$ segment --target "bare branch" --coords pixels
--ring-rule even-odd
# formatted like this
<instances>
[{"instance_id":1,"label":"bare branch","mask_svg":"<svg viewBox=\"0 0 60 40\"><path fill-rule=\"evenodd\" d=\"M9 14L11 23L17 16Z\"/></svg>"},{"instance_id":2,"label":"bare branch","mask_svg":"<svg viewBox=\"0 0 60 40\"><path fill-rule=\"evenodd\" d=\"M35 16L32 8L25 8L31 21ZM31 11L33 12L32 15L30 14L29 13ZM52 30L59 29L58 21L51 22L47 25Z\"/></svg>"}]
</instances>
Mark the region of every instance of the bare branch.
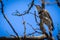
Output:
<instances>
[{"instance_id":1,"label":"bare branch","mask_svg":"<svg viewBox=\"0 0 60 40\"><path fill-rule=\"evenodd\" d=\"M27 34L27 36L35 34L37 32L32 32L34 33Z\"/></svg>"},{"instance_id":2,"label":"bare branch","mask_svg":"<svg viewBox=\"0 0 60 40\"><path fill-rule=\"evenodd\" d=\"M34 14L30 12L30 14L34 15L39 18L39 16L34 13Z\"/></svg>"},{"instance_id":3,"label":"bare branch","mask_svg":"<svg viewBox=\"0 0 60 40\"><path fill-rule=\"evenodd\" d=\"M38 29L33 28L33 26L31 24L27 23L35 32L40 33L42 32L35 31Z\"/></svg>"},{"instance_id":4,"label":"bare branch","mask_svg":"<svg viewBox=\"0 0 60 40\"><path fill-rule=\"evenodd\" d=\"M18 33L17 33L10 22L7 18L5 14L4 13L4 9L3 8L4 6L2 0L0 0L1 6L2 7L1 10L3 16L6 20L10 26L11 28L18 38L19 39Z\"/></svg>"},{"instance_id":5,"label":"bare branch","mask_svg":"<svg viewBox=\"0 0 60 40\"><path fill-rule=\"evenodd\" d=\"M46 35L44 34L41 36L33 36L35 37L31 36L33 37L28 37L28 36L25 38L36 39L45 39L46 37ZM33 32L33 34L34 34L34 33Z\"/></svg>"},{"instance_id":6,"label":"bare branch","mask_svg":"<svg viewBox=\"0 0 60 40\"><path fill-rule=\"evenodd\" d=\"M34 0L32 0L31 4L27 11L24 12L24 14L14 14L12 15L18 16L22 16L28 14L31 9L32 8L34 4Z\"/></svg>"},{"instance_id":7,"label":"bare branch","mask_svg":"<svg viewBox=\"0 0 60 40\"><path fill-rule=\"evenodd\" d=\"M27 36L35 34L35 33L42 34L42 32L34 31L36 32L34 32L27 34Z\"/></svg>"},{"instance_id":8,"label":"bare branch","mask_svg":"<svg viewBox=\"0 0 60 40\"><path fill-rule=\"evenodd\" d=\"M34 31L36 31L34 27L33 29L33 26L31 24L27 23Z\"/></svg>"},{"instance_id":9,"label":"bare branch","mask_svg":"<svg viewBox=\"0 0 60 40\"><path fill-rule=\"evenodd\" d=\"M21 37L20 36L21 40L43 40L47 37L46 36L44 33L42 36L27 36L26 39L23 38L25 37ZM2 37L4 38L0 38L0 40L13 40L11 39L16 40L18 39L16 38L10 38Z\"/></svg>"},{"instance_id":10,"label":"bare branch","mask_svg":"<svg viewBox=\"0 0 60 40\"><path fill-rule=\"evenodd\" d=\"M45 9L45 0L41 0L42 2L42 9Z\"/></svg>"},{"instance_id":11,"label":"bare branch","mask_svg":"<svg viewBox=\"0 0 60 40\"><path fill-rule=\"evenodd\" d=\"M35 20L37 24L38 25L39 25L39 21L38 23L36 16L36 11L34 11L34 14Z\"/></svg>"},{"instance_id":12,"label":"bare branch","mask_svg":"<svg viewBox=\"0 0 60 40\"><path fill-rule=\"evenodd\" d=\"M60 7L60 3L59 0L56 0L57 5Z\"/></svg>"},{"instance_id":13,"label":"bare branch","mask_svg":"<svg viewBox=\"0 0 60 40\"><path fill-rule=\"evenodd\" d=\"M29 12L33 6L34 4L34 0L32 0L31 4L28 10L27 11L28 14Z\"/></svg>"},{"instance_id":14,"label":"bare branch","mask_svg":"<svg viewBox=\"0 0 60 40\"><path fill-rule=\"evenodd\" d=\"M22 17L24 29L24 39L26 40L26 25L24 24L26 24L24 20L23 15Z\"/></svg>"}]
</instances>

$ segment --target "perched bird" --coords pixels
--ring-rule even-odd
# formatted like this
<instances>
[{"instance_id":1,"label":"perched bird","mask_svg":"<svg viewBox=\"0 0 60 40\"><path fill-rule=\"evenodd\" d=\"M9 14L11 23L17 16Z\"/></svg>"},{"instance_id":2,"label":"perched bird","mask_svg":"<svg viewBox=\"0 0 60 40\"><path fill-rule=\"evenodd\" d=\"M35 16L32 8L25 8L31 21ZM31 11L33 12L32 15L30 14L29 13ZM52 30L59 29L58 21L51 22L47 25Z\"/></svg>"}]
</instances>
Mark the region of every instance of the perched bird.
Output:
<instances>
[{"instance_id":1,"label":"perched bird","mask_svg":"<svg viewBox=\"0 0 60 40\"><path fill-rule=\"evenodd\" d=\"M41 9L43 8L38 5L35 5L36 9L37 8L40 20L40 28L42 31L43 32L47 33L45 31L45 27L44 29L43 24L46 24L48 26L49 30L50 37L52 37L52 32L54 29L53 22L51 17L47 10L43 9Z\"/></svg>"},{"instance_id":2,"label":"perched bird","mask_svg":"<svg viewBox=\"0 0 60 40\"><path fill-rule=\"evenodd\" d=\"M43 10L45 9L41 10L43 9L38 5L35 5L38 11L40 19L43 19L43 23L44 23L50 27L52 27L52 31L54 29L53 22L51 17L47 10Z\"/></svg>"}]
</instances>

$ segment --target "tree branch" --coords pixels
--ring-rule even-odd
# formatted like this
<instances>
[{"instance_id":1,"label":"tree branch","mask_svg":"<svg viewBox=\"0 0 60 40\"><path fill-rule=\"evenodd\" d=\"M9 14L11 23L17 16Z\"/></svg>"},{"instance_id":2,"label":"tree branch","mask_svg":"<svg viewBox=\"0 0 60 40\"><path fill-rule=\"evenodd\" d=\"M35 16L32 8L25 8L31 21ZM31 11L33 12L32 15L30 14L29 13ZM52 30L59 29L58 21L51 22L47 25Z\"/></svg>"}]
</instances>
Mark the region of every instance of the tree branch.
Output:
<instances>
[{"instance_id":1,"label":"tree branch","mask_svg":"<svg viewBox=\"0 0 60 40\"><path fill-rule=\"evenodd\" d=\"M31 9L32 8L34 4L34 0L32 0L31 4L27 11L26 10L24 14L14 14L12 15L18 16L22 16L28 14Z\"/></svg>"},{"instance_id":2,"label":"tree branch","mask_svg":"<svg viewBox=\"0 0 60 40\"><path fill-rule=\"evenodd\" d=\"M11 28L18 38L19 39L18 33L17 33L10 22L7 18L5 14L4 15L4 11L3 7L4 7L2 0L0 0L1 6L2 7L1 10L3 16L10 26Z\"/></svg>"}]
</instances>

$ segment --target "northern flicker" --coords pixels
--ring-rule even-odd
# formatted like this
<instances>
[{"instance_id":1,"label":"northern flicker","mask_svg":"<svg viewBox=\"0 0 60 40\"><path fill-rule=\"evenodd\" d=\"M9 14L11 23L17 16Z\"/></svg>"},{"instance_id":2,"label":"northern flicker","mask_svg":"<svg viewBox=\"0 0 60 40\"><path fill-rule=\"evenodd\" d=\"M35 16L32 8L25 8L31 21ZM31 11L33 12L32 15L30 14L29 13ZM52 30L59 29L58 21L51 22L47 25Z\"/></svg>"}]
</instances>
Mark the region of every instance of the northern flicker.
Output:
<instances>
[{"instance_id":1,"label":"northern flicker","mask_svg":"<svg viewBox=\"0 0 60 40\"><path fill-rule=\"evenodd\" d=\"M52 40L53 40L52 36L52 30L54 30L53 22L51 17L50 16L50 15L47 10L43 9L41 9L43 8L38 5L35 5L36 8L38 12L40 20L40 28L42 31L42 32L46 33L45 30L44 26L42 25L45 24L48 26L49 30L50 37L52 38ZM47 34L47 36L48 36L48 35Z\"/></svg>"},{"instance_id":2,"label":"northern flicker","mask_svg":"<svg viewBox=\"0 0 60 40\"><path fill-rule=\"evenodd\" d=\"M53 30L54 28L52 18L51 18L49 13L48 12L48 11L43 9L42 11L42 9L39 5L35 5L38 11L40 19L44 20L43 21L43 23L44 23L48 26L50 30Z\"/></svg>"}]
</instances>

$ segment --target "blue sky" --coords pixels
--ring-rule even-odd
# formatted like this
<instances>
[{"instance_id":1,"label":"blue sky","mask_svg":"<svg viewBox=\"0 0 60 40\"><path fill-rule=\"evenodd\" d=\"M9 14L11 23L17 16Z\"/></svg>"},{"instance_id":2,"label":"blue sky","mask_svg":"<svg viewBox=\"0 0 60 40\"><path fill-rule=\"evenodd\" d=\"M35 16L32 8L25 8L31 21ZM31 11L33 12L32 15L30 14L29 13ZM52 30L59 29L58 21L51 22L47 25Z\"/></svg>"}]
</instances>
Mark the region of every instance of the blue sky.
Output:
<instances>
[{"instance_id":1,"label":"blue sky","mask_svg":"<svg viewBox=\"0 0 60 40\"><path fill-rule=\"evenodd\" d=\"M11 23L14 27L16 31L19 35L19 36L23 36L24 34L23 35L24 29L24 27L22 23L22 17L14 16L13 17L12 12L14 15L14 11L15 13L17 9L20 13L24 13L24 11L28 9L28 4L31 3L32 0L22 0L24 1L20 0L7 0L9 1L3 0L4 4L4 8L5 14ZM60 8L56 5L58 4L53 4L51 5L46 5L46 8L44 9L48 10L48 11L50 14L53 20L54 25L55 29L53 32L53 35L55 38L58 32L57 29L58 26L60 28L59 26L60 26ZM12 30L9 25L4 18L1 12L0 10L0 37L3 36L7 36L8 38L9 34L11 34L15 35L13 31ZM36 24L35 20L34 19L34 15L30 14L26 14L28 15L23 16L25 21L31 24L36 28L38 27L39 28ZM34 29L33 31L31 27L28 27L30 26L26 24L27 32L27 34L33 32L34 32ZM33 8L29 11L33 13L34 13L35 9L36 11L37 12L36 8L35 7L34 5ZM38 5L40 5L40 2L38 0L34 0L36 1L34 3ZM50 0L48 1L53 2L55 0ZM38 36L38 34L35 34L35 36ZM58 23L59 25L57 25ZM8 33L7 34L7 32L8 32Z\"/></svg>"}]
</instances>

